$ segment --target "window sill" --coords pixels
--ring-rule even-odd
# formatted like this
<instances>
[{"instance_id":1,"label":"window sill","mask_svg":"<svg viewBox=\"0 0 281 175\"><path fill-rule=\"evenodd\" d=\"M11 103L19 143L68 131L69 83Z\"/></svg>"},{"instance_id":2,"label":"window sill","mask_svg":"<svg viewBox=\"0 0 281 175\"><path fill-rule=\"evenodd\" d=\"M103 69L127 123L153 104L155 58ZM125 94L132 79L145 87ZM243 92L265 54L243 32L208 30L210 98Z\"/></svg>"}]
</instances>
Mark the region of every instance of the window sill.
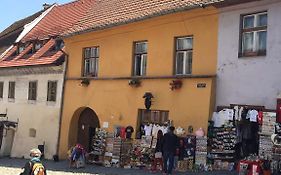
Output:
<instances>
[{"instance_id":1,"label":"window sill","mask_svg":"<svg viewBox=\"0 0 281 175\"><path fill-rule=\"evenodd\" d=\"M141 79L146 77L146 75L132 75L132 79L136 78L137 79Z\"/></svg>"},{"instance_id":2,"label":"window sill","mask_svg":"<svg viewBox=\"0 0 281 175\"><path fill-rule=\"evenodd\" d=\"M88 78L97 78L99 76L95 75L87 74L85 75L83 75L83 77Z\"/></svg>"},{"instance_id":3,"label":"window sill","mask_svg":"<svg viewBox=\"0 0 281 175\"><path fill-rule=\"evenodd\" d=\"M15 99L12 98L8 98L8 102L15 103Z\"/></svg>"},{"instance_id":4,"label":"window sill","mask_svg":"<svg viewBox=\"0 0 281 175\"><path fill-rule=\"evenodd\" d=\"M56 101L47 101L46 104L48 106L55 106L56 105Z\"/></svg>"},{"instance_id":5,"label":"window sill","mask_svg":"<svg viewBox=\"0 0 281 175\"><path fill-rule=\"evenodd\" d=\"M191 76L192 76L191 72L190 74L175 74L174 76L178 77Z\"/></svg>"},{"instance_id":6,"label":"window sill","mask_svg":"<svg viewBox=\"0 0 281 175\"><path fill-rule=\"evenodd\" d=\"M36 100L28 100L28 104L36 104Z\"/></svg>"},{"instance_id":7,"label":"window sill","mask_svg":"<svg viewBox=\"0 0 281 175\"><path fill-rule=\"evenodd\" d=\"M263 52L252 52L240 53L238 54L238 58L249 57L253 57L266 56L266 52L265 51Z\"/></svg>"},{"instance_id":8,"label":"window sill","mask_svg":"<svg viewBox=\"0 0 281 175\"><path fill-rule=\"evenodd\" d=\"M80 80L80 81L86 78L87 79L90 81L93 80L126 80L137 79L141 80L152 79L171 79L180 78L184 79L195 78L212 78L216 77L216 74L205 74L201 75L188 74L184 75L172 75L154 76L144 76L140 77L136 76L131 76L125 77L127 76L121 77L91 77L93 78L85 77L66 77L66 80Z\"/></svg>"}]
</instances>

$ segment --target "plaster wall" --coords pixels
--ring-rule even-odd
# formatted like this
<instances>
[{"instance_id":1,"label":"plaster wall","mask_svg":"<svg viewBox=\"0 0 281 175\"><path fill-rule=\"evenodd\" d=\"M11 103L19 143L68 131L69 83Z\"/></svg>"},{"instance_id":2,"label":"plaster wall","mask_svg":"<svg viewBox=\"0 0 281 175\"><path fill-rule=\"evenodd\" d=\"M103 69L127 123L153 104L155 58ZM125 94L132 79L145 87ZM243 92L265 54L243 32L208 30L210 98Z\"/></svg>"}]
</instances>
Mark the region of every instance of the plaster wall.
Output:
<instances>
[{"instance_id":1,"label":"plaster wall","mask_svg":"<svg viewBox=\"0 0 281 175\"><path fill-rule=\"evenodd\" d=\"M15 134L11 152L11 157L22 157L29 158L29 150L33 148L37 148L38 145L45 143L45 157L48 159L52 159L52 157L56 152L59 128L59 117L60 113L61 99L63 80L63 74L54 73L38 74L35 73L27 75L10 75L0 77L0 81L4 82L4 95L2 99L0 99L0 111L7 111L7 116L9 121L13 121L18 122L18 126L15 132ZM56 102L47 102L47 86L49 81L57 81L57 95ZM29 81L37 81L37 101L28 101L28 91ZM8 99L8 91L9 81L15 81L15 100ZM30 129L36 129L36 137L30 137Z\"/></svg>"},{"instance_id":2,"label":"plaster wall","mask_svg":"<svg viewBox=\"0 0 281 175\"><path fill-rule=\"evenodd\" d=\"M69 56L67 79L65 89L60 145L60 157L66 157L66 153L71 143L75 142L77 130L72 129L78 126L70 126L73 119L80 117L75 115L76 111L82 107L88 107L95 111L100 121L101 127L107 121L109 125L108 130L113 131L114 126L119 125L125 127L129 125L133 126L137 132L138 109L145 109L143 95L147 92L151 92L154 96L151 109L169 111L169 119L173 121L176 127L180 126L187 130L188 126L192 125L195 130L202 126L206 132L211 109L213 109L213 101L214 76L216 72L217 48L217 25L218 19L216 9L209 7L208 8L191 10L153 18L107 29L74 36L69 38L65 38L66 51ZM182 87L174 91L170 90L170 84L173 79L173 67L175 43L175 38L182 36L193 36L193 51L192 74L189 78L178 78L182 80ZM132 78L133 50L133 43L137 41L142 41L144 40L148 41L147 74L144 78L140 78L141 86L136 88L128 85L128 81ZM82 71L83 63L83 48L99 45L100 51L98 77L90 79L90 84L87 86L81 86ZM203 78L198 78L191 76L210 75ZM201 83L205 84L204 89L196 86ZM154 77L155 78L147 79L145 77Z\"/></svg>"},{"instance_id":3,"label":"plaster wall","mask_svg":"<svg viewBox=\"0 0 281 175\"><path fill-rule=\"evenodd\" d=\"M270 109L276 109L276 99L281 90L281 58L280 54L281 44L281 33L280 35L281 25L280 21L281 15L281 2L277 0L272 0L270 1L261 1L243 4L220 9L219 22L218 45L217 85L217 90L216 105L218 106L222 105L237 104L260 105ZM266 56L252 57L238 57L239 47L239 35L240 15L253 13L267 11L268 15L267 42L267 51Z\"/></svg>"}]
</instances>

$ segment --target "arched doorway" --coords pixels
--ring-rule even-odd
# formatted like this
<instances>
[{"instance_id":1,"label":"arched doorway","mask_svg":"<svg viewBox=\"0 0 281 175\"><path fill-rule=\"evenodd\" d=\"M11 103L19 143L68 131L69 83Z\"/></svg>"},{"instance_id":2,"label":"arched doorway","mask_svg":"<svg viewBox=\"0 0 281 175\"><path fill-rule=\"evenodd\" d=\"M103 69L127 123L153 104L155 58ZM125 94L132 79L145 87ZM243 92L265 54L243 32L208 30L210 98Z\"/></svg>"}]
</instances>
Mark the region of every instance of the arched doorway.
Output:
<instances>
[{"instance_id":1,"label":"arched doorway","mask_svg":"<svg viewBox=\"0 0 281 175\"><path fill-rule=\"evenodd\" d=\"M73 146L75 143L79 143L83 145L85 147L86 151L90 152L91 150L91 142L95 133L95 129L100 127L100 123L98 117L94 111L90 108L86 107L83 107L76 110L73 116L70 127L69 140L69 146Z\"/></svg>"}]
</instances>

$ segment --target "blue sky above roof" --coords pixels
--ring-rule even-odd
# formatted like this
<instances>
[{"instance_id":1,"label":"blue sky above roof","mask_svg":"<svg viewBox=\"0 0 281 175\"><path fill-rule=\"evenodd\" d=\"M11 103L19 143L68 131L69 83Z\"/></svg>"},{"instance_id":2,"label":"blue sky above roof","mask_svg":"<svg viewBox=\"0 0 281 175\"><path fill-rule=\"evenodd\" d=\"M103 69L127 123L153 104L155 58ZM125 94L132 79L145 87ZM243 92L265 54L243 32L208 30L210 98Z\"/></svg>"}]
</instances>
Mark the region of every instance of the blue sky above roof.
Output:
<instances>
[{"instance_id":1,"label":"blue sky above roof","mask_svg":"<svg viewBox=\"0 0 281 175\"><path fill-rule=\"evenodd\" d=\"M0 32L1 32L6 28L15 22L31 15L43 9L43 4L46 3L52 4L55 3L62 4L73 1L74 0L19 0L4 0L1 2L0 9Z\"/></svg>"}]
</instances>

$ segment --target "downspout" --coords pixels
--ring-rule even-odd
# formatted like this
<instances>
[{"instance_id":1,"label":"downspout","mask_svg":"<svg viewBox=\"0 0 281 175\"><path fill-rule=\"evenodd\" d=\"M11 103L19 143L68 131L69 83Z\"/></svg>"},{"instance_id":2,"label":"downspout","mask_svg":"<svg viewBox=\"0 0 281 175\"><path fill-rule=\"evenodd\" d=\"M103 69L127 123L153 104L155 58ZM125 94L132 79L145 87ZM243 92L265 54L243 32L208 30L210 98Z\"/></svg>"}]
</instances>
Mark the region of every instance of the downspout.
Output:
<instances>
[{"instance_id":1,"label":"downspout","mask_svg":"<svg viewBox=\"0 0 281 175\"><path fill-rule=\"evenodd\" d=\"M61 137L61 130L62 116L63 112L64 100L65 88L66 76L68 64L68 55L63 51L65 54L65 63L63 75L63 82L62 89L61 102L60 107L59 122L59 128L58 135L57 144L56 151L56 155L59 156L60 139Z\"/></svg>"}]
</instances>

